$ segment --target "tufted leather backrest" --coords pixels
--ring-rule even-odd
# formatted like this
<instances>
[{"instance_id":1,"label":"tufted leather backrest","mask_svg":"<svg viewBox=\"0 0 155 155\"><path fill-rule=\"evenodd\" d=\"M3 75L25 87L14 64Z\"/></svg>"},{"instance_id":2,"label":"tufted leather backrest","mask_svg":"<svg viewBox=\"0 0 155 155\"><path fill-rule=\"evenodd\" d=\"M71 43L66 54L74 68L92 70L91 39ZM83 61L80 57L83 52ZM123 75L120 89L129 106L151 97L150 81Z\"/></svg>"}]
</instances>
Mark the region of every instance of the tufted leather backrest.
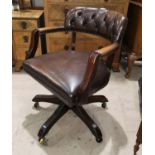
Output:
<instances>
[{"instance_id":1,"label":"tufted leather backrest","mask_svg":"<svg viewBox=\"0 0 155 155\"><path fill-rule=\"evenodd\" d=\"M113 42L119 42L121 39L124 33L127 23L127 18L120 13L115 11L111 11L104 8L96 8L82 7L78 7L69 11L66 16L64 25L66 29L72 29L76 31L82 31L94 34L100 35L112 41Z\"/></svg>"}]
</instances>

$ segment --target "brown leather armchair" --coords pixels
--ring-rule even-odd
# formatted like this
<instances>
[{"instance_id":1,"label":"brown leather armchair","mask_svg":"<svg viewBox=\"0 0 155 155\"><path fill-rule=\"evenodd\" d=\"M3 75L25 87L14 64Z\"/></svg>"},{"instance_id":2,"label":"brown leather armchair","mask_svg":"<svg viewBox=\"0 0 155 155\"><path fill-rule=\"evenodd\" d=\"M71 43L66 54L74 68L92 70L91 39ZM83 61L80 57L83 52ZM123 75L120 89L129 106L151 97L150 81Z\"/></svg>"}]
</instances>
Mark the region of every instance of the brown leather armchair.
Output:
<instances>
[{"instance_id":1,"label":"brown leather armchair","mask_svg":"<svg viewBox=\"0 0 155 155\"><path fill-rule=\"evenodd\" d=\"M123 36L127 23L127 18L121 14L117 12L108 10L104 8L93 8L79 7L71 10L67 13L64 24L64 27L54 28L42 28L34 30L32 34L31 43L29 51L27 54L27 59L23 65L24 70L40 83L55 95L36 95L33 99L36 109L39 105L39 102L47 102L51 103L58 104L58 107L55 112L51 116L41 127L38 134L40 144L45 142L45 136L51 128L68 110L72 110L88 127L92 133L95 137L97 142L102 142L102 134L99 128L93 120L91 119L82 106L90 103L97 102L101 102L104 109L106 106L107 98L102 95L93 95L94 93L103 88L107 85L110 77L110 71L114 55L114 51L118 48ZM71 47L68 51L63 50L59 52L54 52L33 58L38 45L39 36L44 35L50 33L62 32L63 31L72 32L72 43ZM76 51L76 32L80 32L87 33L100 36L105 38L111 41L111 45L91 52L80 52Z\"/></svg>"}]
</instances>

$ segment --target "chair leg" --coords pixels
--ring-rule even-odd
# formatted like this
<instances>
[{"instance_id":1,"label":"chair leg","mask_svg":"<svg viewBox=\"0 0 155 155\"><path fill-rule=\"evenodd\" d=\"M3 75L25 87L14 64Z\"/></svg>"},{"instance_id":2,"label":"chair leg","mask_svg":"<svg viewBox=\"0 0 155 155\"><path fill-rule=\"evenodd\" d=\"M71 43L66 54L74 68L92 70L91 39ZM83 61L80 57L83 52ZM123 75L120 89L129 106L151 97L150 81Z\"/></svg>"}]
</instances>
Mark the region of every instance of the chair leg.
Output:
<instances>
[{"instance_id":1,"label":"chair leg","mask_svg":"<svg viewBox=\"0 0 155 155\"><path fill-rule=\"evenodd\" d=\"M129 53L128 56L127 60L128 66L127 71L125 77L128 78L129 78L131 73L132 67L134 63L134 62L137 58L135 54L136 53Z\"/></svg>"},{"instance_id":2,"label":"chair leg","mask_svg":"<svg viewBox=\"0 0 155 155\"><path fill-rule=\"evenodd\" d=\"M56 110L48 119L41 127L38 133L39 141L40 143L44 138L45 136L55 123L68 111L69 107L68 107L65 105L60 105Z\"/></svg>"},{"instance_id":3,"label":"chair leg","mask_svg":"<svg viewBox=\"0 0 155 155\"><path fill-rule=\"evenodd\" d=\"M54 95L36 95L32 100L34 103L35 101L34 107L37 108L38 108L39 104L39 102L46 102L60 105L63 105L63 102Z\"/></svg>"},{"instance_id":4,"label":"chair leg","mask_svg":"<svg viewBox=\"0 0 155 155\"><path fill-rule=\"evenodd\" d=\"M106 102L108 102L108 99L103 95L92 95L94 96L89 96L88 99L88 103L85 104L87 104L91 103L100 102L102 103L102 107L105 108L107 107Z\"/></svg>"},{"instance_id":5,"label":"chair leg","mask_svg":"<svg viewBox=\"0 0 155 155\"><path fill-rule=\"evenodd\" d=\"M134 147L134 155L136 155L136 154L139 149L139 145L142 144L142 122L141 122L138 130L137 135L136 143Z\"/></svg>"},{"instance_id":6,"label":"chair leg","mask_svg":"<svg viewBox=\"0 0 155 155\"><path fill-rule=\"evenodd\" d=\"M81 120L85 123L92 133L96 138L96 140L99 144L102 140L102 134L99 128L95 123L86 112L82 107L83 106L76 106L78 107L73 107L72 109Z\"/></svg>"}]
</instances>

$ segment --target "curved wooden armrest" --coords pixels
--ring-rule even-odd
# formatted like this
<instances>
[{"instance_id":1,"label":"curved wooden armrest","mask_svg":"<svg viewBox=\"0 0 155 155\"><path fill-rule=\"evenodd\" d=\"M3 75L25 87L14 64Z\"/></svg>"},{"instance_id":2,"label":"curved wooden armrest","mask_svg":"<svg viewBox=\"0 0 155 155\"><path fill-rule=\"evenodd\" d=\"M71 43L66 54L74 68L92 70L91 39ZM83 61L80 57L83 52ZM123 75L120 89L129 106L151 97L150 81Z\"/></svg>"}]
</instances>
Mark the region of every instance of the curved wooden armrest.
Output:
<instances>
[{"instance_id":1,"label":"curved wooden armrest","mask_svg":"<svg viewBox=\"0 0 155 155\"><path fill-rule=\"evenodd\" d=\"M116 42L108 46L102 48L96 51L95 52L103 56L107 55L114 51L115 50L119 47L119 44Z\"/></svg>"},{"instance_id":2,"label":"curved wooden armrest","mask_svg":"<svg viewBox=\"0 0 155 155\"><path fill-rule=\"evenodd\" d=\"M82 96L83 94L86 95L85 93L86 93L90 86L92 81L94 78L96 74L96 69L98 64L98 60L100 56L104 56L111 53L113 51L118 48L119 44L118 43L114 43L110 45L101 49L91 53L88 59L87 67L86 70L83 80L80 85L79 91L79 95Z\"/></svg>"},{"instance_id":3,"label":"curved wooden armrest","mask_svg":"<svg viewBox=\"0 0 155 155\"><path fill-rule=\"evenodd\" d=\"M60 26L62 27L58 27L52 28L50 27L38 28L40 34L51 33L58 32L67 31L66 27L65 29L64 26Z\"/></svg>"},{"instance_id":4,"label":"curved wooden armrest","mask_svg":"<svg viewBox=\"0 0 155 155\"><path fill-rule=\"evenodd\" d=\"M53 33L57 32L68 31L63 27L52 28L50 27L45 27L43 28L39 28L32 31L31 37L31 41L29 49L27 53L26 54L26 59L28 59L34 57L35 54L38 46L39 40L39 36L43 34L49 33Z\"/></svg>"}]
</instances>

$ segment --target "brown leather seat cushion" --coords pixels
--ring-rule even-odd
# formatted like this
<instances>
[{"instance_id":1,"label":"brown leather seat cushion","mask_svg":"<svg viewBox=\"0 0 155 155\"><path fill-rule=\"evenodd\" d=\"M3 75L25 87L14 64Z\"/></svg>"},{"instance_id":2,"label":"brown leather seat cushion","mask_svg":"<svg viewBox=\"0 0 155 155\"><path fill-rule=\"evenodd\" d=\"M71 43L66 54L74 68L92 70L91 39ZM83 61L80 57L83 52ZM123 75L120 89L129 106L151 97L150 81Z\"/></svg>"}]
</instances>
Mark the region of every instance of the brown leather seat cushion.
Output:
<instances>
[{"instance_id":1,"label":"brown leather seat cushion","mask_svg":"<svg viewBox=\"0 0 155 155\"><path fill-rule=\"evenodd\" d=\"M78 86L79 86L83 79L87 64L88 58L90 54L90 53L86 52L66 51L63 51L59 52L55 52L37 57L27 60L24 62L23 66L26 72L27 72L34 78L53 93L57 96L66 104L71 107L72 107L74 103L73 99L76 95ZM108 83L110 75L110 72L105 65L103 60L100 60L99 63L97 70L97 73L90 90L89 91L89 95L90 95L98 90L102 88Z\"/></svg>"}]
</instances>

